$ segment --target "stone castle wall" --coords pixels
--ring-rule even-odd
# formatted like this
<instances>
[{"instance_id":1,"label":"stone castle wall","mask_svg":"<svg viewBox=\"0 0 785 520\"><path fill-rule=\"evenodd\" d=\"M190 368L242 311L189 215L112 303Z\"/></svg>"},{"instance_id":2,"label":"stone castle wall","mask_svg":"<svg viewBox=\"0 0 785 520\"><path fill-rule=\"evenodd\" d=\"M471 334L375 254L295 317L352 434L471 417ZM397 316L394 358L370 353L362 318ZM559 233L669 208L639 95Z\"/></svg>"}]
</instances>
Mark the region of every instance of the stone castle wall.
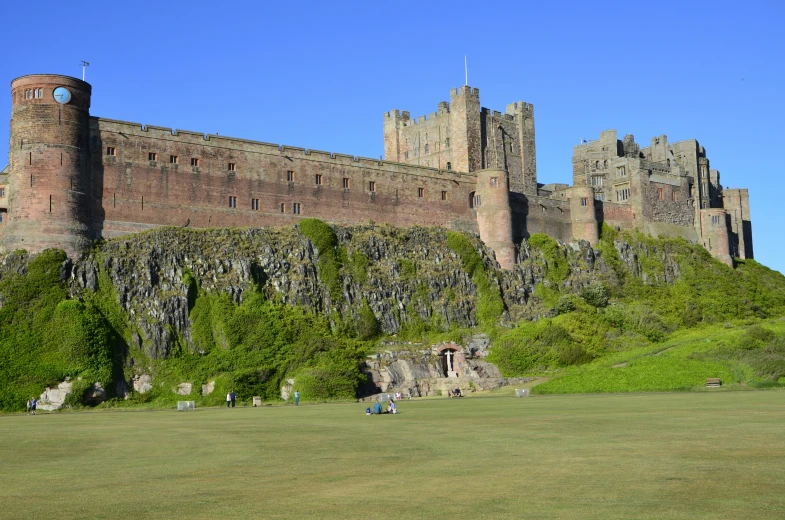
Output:
<instances>
[{"instance_id":1,"label":"stone castle wall","mask_svg":"<svg viewBox=\"0 0 785 520\"><path fill-rule=\"evenodd\" d=\"M93 185L95 225L100 228L100 236L108 237L161 225L204 227L235 227L291 224L306 216L340 223L377 222L399 226L430 225L477 231L476 220L468 199L476 184L476 175L271 144L109 120L93 118L91 124L92 169L94 179L101 179ZM105 154L108 147L114 148L116 156ZM190 166L195 158L199 165Z\"/></svg>"}]
</instances>

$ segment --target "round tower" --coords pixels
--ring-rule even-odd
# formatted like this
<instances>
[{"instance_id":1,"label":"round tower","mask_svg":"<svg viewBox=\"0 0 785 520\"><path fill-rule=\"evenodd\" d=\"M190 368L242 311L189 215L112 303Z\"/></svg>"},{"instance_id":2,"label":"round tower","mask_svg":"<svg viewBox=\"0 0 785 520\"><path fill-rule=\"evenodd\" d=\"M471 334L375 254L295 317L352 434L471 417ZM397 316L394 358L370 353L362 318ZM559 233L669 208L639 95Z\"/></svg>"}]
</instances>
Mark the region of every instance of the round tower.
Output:
<instances>
[{"instance_id":1,"label":"round tower","mask_svg":"<svg viewBox=\"0 0 785 520\"><path fill-rule=\"evenodd\" d=\"M91 240L89 191L90 183L89 116L91 85L73 77L49 74L35 74L17 78L11 82L12 112L10 131L8 222L4 230L0 246L4 250L25 249L33 254L47 248L62 248L70 257L76 257L89 246Z\"/></svg>"},{"instance_id":2,"label":"round tower","mask_svg":"<svg viewBox=\"0 0 785 520\"><path fill-rule=\"evenodd\" d=\"M572 230L572 238L575 240L584 240L588 242L593 246L599 241L599 229L595 211L594 189L590 186L568 188L567 195L569 199Z\"/></svg>"},{"instance_id":3,"label":"round tower","mask_svg":"<svg viewBox=\"0 0 785 520\"><path fill-rule=\"evenodd\" d=\"M484 243L494 251L497 260L503 269L511 269L515 263L515 249L512 230L512 213L509 200L508 177L507 172L502 169L487 169L476 171L477 181L476 191L472 202L475 207L480 236Z\"/></svg>"},{"instance_id":4,"label":"round tower","mask_svg":"<svg viewBox=\"0 0 785 520\"><path fill-rule=\"evenodd\" d=\"M705 248L717 259L729 266L733 267L733 261L730 254L730 247L726 212L723 208L701 209L700 211L702 235Z\"/></svg>"}]
</instances>

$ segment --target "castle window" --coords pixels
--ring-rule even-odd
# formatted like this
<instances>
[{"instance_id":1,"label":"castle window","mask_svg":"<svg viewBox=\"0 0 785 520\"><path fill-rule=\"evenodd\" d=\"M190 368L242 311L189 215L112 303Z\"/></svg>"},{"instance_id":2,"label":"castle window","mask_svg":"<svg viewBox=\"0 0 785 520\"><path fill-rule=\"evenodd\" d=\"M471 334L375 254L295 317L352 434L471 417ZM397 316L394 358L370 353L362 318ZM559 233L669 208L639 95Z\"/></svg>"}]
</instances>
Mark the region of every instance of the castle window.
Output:
<instances>
[{"instance_id":1,"label":"castle window","mask_svg":"<svg viewBox=\"0 0 785 520\"><path fill-rule=\"evenodd\" d=\"M197 158L191 158L191 166L194 167L198 167L199 165L199 159Z\"/></svg>"},{"instance_id":2,"label":"castle window","mask_svg":"<svg viewBox=\"0 0 785 520\"><path fill-rule=\"evenodd\" d=\"M408 151L405 151L404 154L404 158L407 159L409 158L408 153Z\"/></svg>"},{"instance_id":3,"label":"castle window","mask_svg":"<svg viewBox=\"0 0 785 520\"><path fill-rule=\"evenodd\" d=\"M259 199L251 199L251 209L254 210L258 210L259 208Z\"/></svg>"},{"instance_id":4,"label":"castle window","mask_svg":"<svg viewBox=\"0 0 785 520\"><path fill-rule=\"evenodd\" d=\"M294 182L294 172L292 171L287 171L287 181L290 182Z\"/></svg>"},{"instance_id":5,"label":"castle window","mask_svg":"<svg viewBox=\"0 0 785 520\"><path fill-rule=\"evenodd\" d=\"M229 164L228 162L228 171L232 172L236 171L236 163L234 163L230 162Z\"/></svg>"},{"instance_id":6,"label":"castle window","mask_svg":"<svg viewBox=\"0 0 785 520\"><path fill-rule=\"evenodd\" d=\"M676 202L678 200L677 193L676 191L672 191L672 201Z\"/></svg>"},{"instance_id":7,"label":"castle window","mask_svg":"<svg viewBox=\"0 0 785 520\"><path fill-rule=\"evenodd\" d=\"M595 200L600 201L604 201L604 194L595 194Z\"/></svg>"},{"instance_id":8,"label":"castle window","mask_svg":"<svg viewBox=\"0 0 785 520\"><path fill-rule=\"evenodd\" d=\"M451 170L451 162L447 162L446 164L447 170Z\"/></svg>"},{"instance_id":9,"label":"castle window","mask_svg":"<svg viewBox=\"0 0 785 520\"><path fill-rule=\"evenodd\" d=\"M148 160L151 161L157 161L157 153L150 152L149 154L148 152Z\"/></svg>"},{"instance_id":10,"label":"castle window","mask_svg":"<svg viewBox=\"0 0 785 520\"><path fill-rule=\"evenodd\" d=\"M376 184L374 181L370 181L369 184L369 191L371 192L375 192L376 190Z\"/></svg>"},{"instance_id":11,"label":"castle window","mask_svg":"<svg viewBox=\"0 0 785 520\"><path fill-rule=\"evenodd\" d=\"M666 163L669 168L671 166L671 162L669 158L665 160L667 161Z\"/></svg>"},{"instance_id":12,"label":"castle window","mask_svg":"<svg viewBox=\"0 0 785 520\"><path fill-rule=\"evenodd\" d=\"M491 177L490 180L490 186L493 187L497 187L499 186L498 177Z\"/></svg>"},{"instance_id":13,"label":"castle window","mask_svg":"<svg viewBox=\"0 0 785 520\"><path fill-rule=\"evenodd\" d=\"M320 186L323 184L323 178L321 174L316 174L315 177L315 185Z\"/></svg>"},{"instance_id":14,"label":"castle window","mask_svg":"<svg viewBox=\"0 0 785 520\"><path fill-rule=\"evenodd\" d=\"M426 154L429 153L429 145L427 144L425 144L425 152Z\"/></svg>"},{"instance_id":15,"label":"castle window","mask_svg":"<svg viewBox=\"0 0 785 520\"><path fill-rule=\"evenodd\" d=\"M175 155L170 155L170 164L178 164L179 162L179 157Z\"/></svg>"},{"instance_id":16,"label":"castle window","mask_svg":"<svg viewBox=\"0 0 785 520\"><path fill-rule=\"evenodd\" d=\"M664 200L664 189L662 188L658 188L658 199L660 200Z\"/></svg>"},{"instance_id":17,"label":"castle window","mask_svg":"<svg viewBox=\"0 0 785 520\"><path fill-rule=\"evenodd\" d=\"M0 188L0 197L5 197L5 188Z\"/></svg>"},{"instance_id":18,"label":"castle window","mask_svg":"<svg viewBox=\"0 0 785 520\"><path fill-rule=\"evenodd\" d=\"M443 191L445 190L441 191L441 199L442 201L446 201L447 199L447 191Z\"/></svg>"},{"instance_id":19,"label":"castle window","mask_svg":"<svg viewBox=\"0 0 785 520\"><path fill-rule=\"evenodd\" d=\"M107 147L106 150L106 155L109 156L115 156L116 154L116 148L112 147Z\"/></svg>"},{"instance_id":20,"label":"castle window","mask_svg":"<svg viewBox=\"0 0 785 520\"><path fill-rule=\"evenodd\" d=\"M600 162L599 161L595 161L595 169L599 169Z\"/></svg>"},{"instance_id":21,"label":"castle window","mask_svg":"<svg viewBox=\"0 0 785 520\"><path fill-rule=\"evenodd\" d=\"M541 213L545 213L547 212L547 208L546 207L541 205Z\"/></svg>"},{"instance_id":22,"label":"castle window","mask_svg":"<svg viewBox=\"0 0 785 520\"><path fill-rule=\"evenodd\" d=\"M601 176L592 176L591 180L591 184L594 186L602 186L603 184L603 177Z\"/></svg>"},{"instance_id":23,"label":"castle window","mask_svg":"<svg viewBox=\"0 0 785 520\"><path fill-rule=\"evenodd\" d=\"M32 90L30 89L26 89L24 92L24 98L27 99L31 99L32 97Z\"/></svg>"},{"instance_id":24,"label":"castle window","mask_svg":"<svg viewBox=\"0 0 785 520\"><path fill-rule=\"evenodd\" d=\"M285 213L286 206L285 203L281 203L280 206L280 211L281 213Z\"/></svg>"},{"instance_id":25,"label":"castle window","mask_svg":"<svg viewBox=\"0 0 785 520\"><path fill-rule=\"evenodd\" d=\"M418 196L419 198L423 198L424 196L424 188L418 188Z\"/></svg>"},{"instance_id":26,"label":"castle window","mask_svg":"<svg viewBox=\"0 0 785 520\"><path fill-rule=\"evenodd\" d=\"M293 203L292 206L293 214L300 214L301 211L301 207L300 203Z\"/></svg>"},{"instance_id":27,"label":"castle window","mask_svg":"<svg viewBox=\"0 0 785 520\"><path fill-rule=\"evenodd\" d=\"M712 224L717 225L721 224L720 223L720 216L716 215L713 215L712 218Z\"/></svg>"},{"instance_id":28,"label":"castle window","mask_svg":"<svg viewBox=\"0 0 785 520\"><path fill-rule=\"evenodd\" d=\"M607 160L604 160L603 163L603 167L604 169L607 168Z\"/></svg>"},{"instance_id":29,"label":"castle window","mask_svg":"<svg viewBox=\"0 0 785 520\"><path fill-rule=\"evenodd\" d=\"M624 166L623 166L617 169L617 175L618 177L622 177L626 175L626 171Z\"/></svg>"},{"instance_id":30,"label":"castle window","mask_svg":"<svg viewBox=\"0 0 785 520\"><path fill-rule=\"evenodd\" d=\"M623 188L625 189L617 190L616 193L616 200L619 201L625 201L629 198L630 194L630 189L628 188Z\"/></svg>"},{"instance_id":31,"label":"castle window","mask_svg":"<svg viewBox=\"0 0 785 520\"><path fill-rule=\"evenodd\" d=\"M343 178L343 183L342 185L344 190L349 190L350 188L350 182L349 178Z\"/></svg>"},{"instance_id":32,"label":"castle window","mask_svg":"<svg viewBox=\"0 0 785 520\"><path fill-rule=\"evenodd\" d=\"M581 206L585 207L588 206L588 199L586 198L581 198Z\"/></svg>"},{"instance_id":33,"label":"castle window","mask_svg":"<svg viewBox=\"0 0 785 520\"><path fill-rule=\"evenodd\" d=\"M234 196L229 196L229 207L232 208L236 208L236 204L237 198Z\"/></svg>"},{"instance_id":34,"label":"castle window","mask_svg":"<svg viewBox=\"0 0 785 520\"><path fill-rule=\"evenodd\" d=\"M471 207L477 208L481 206L481 195L477 194L475 195L473 195L473 206Z\"/></svg>"},{"instance_id":35,"label":"castle window","mask_svg":"<svg viewBox=\"0 0 785 520\"><path fill-rule=\"evenodd\" d=\"M445 140L445 148L450 148L450 140L451 139L447 138Z\"/></svg>"},{"instance_id":36,"label":"castle window","mask_svg":"<svg viewBox=\"0 0 785 520\"><path fill-rule=\"evenodd\" d=\"M42 89L38 88L40 89L35 89L34 88L32 97L38 99L43 98L43 93Z\"/></svg>"}]
</instances>

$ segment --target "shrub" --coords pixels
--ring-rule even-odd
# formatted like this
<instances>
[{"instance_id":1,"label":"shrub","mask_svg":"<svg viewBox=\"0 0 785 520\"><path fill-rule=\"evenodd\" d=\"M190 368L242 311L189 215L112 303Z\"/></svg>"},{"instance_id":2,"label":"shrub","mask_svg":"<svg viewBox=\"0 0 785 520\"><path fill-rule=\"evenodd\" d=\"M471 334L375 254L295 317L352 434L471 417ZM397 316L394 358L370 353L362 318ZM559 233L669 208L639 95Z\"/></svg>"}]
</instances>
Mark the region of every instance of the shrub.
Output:
<instances>
[{"instance_id":1,"label":"shrub","mask_svg":"<svg viewBox=\"0 0 785 520\"><path fill-rule=\"evenodd\" d=\"M601 282L595 280L581 290L581 297L590 305L597 308L602 308L608 306L610 295L609 289Z\"/></svg>"},{"instance_id":2,"label":"shrub","mask_svg":"<svg viewBox=\"0 0 785 520\"><path fill-rule=\"evenodd\" d=\"M572 294L567 294L561 296L558 301L556 308L557 314L565 314L574 311L576 308L574 298Z\"/></svg>"},{"instance_id":3,"label":"shrub","mask_svg":"<svg viewBox=\"0 0 785 520\"><path fill-rule=\"evenodd\" d=\"M556 241L550 237L544 234L537 233L531 235L527 241L529 246L540 251L546 262L545 270L546 274L546 279L554 283L558 283L563 281L570 275L570 268L565 254Z\"/></svg>"},{"instance_id":4,"label":"shrub","mask_svg":"<svg viewBox=\"0 0 785 520\"><path fill-rule=\"evenodd\" d=\"M372 339L379 335L380 329L378 321L376 317L366 301L364 299L363 304L358 313L358 317L355 323L355 328L359 339L364 341Z\"/></svg>"},{"instance_id":5,"label":"shrub","mask_svg":"<svg viewBox=\"0 0 785 520\"><path fill-rule=\"evenodd\" d=\"M320 277L329 290L331 298L334 302L342 301L342 287L340 273L343 255L339 254L337 238L332 228L321 220L310 218L301 220L299 224L300 232L310 240L318 251L319 255L318 263Z\"/></svg>"}]
</instances>

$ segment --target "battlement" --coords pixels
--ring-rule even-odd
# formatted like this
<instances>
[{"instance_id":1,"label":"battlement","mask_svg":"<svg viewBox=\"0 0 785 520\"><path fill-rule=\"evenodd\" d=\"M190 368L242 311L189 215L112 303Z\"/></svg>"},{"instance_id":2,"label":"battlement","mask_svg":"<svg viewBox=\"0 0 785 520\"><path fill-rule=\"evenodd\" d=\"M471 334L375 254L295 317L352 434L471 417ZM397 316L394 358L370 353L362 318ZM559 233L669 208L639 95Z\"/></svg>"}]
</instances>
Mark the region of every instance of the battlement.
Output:
<instances>
[{"instance_id":1,"label":"battlement","mask_svg":"<svg viewBox=\"0 0 785 520\"><path fill-rule=\"evenodd\" d=\"M501 112L494 110L489 109L485 107L481 107L481 113L487 117L488 115L502 119L510 120L510 121L514 120L514 116L510 113L506 113L502 114Z\"/></svg>"},{"instance_id":2,"label":"battlement","mask_svg":"<svg viewBox=\"0 0 785 520\"><path fill-rule=\"evenodd\" d=\"M519 112L524 113L531 114L534 108L533 104L520 101L506 105L505 113L514 115Z\"/></svg>"},{"instance_id":3,"label":"battlement","mask_svg":"<svg viewBox=\"0 0 785 520\"><path fill-rule=\"evenodd\" d=\"M469 85L465 85L460 87L451 89L450 95L452 99L453 98L458 96L467 95L478 98L479 99L480 92L478 88L474 88L467 86Z\"/></svg>"}]
</instances>

